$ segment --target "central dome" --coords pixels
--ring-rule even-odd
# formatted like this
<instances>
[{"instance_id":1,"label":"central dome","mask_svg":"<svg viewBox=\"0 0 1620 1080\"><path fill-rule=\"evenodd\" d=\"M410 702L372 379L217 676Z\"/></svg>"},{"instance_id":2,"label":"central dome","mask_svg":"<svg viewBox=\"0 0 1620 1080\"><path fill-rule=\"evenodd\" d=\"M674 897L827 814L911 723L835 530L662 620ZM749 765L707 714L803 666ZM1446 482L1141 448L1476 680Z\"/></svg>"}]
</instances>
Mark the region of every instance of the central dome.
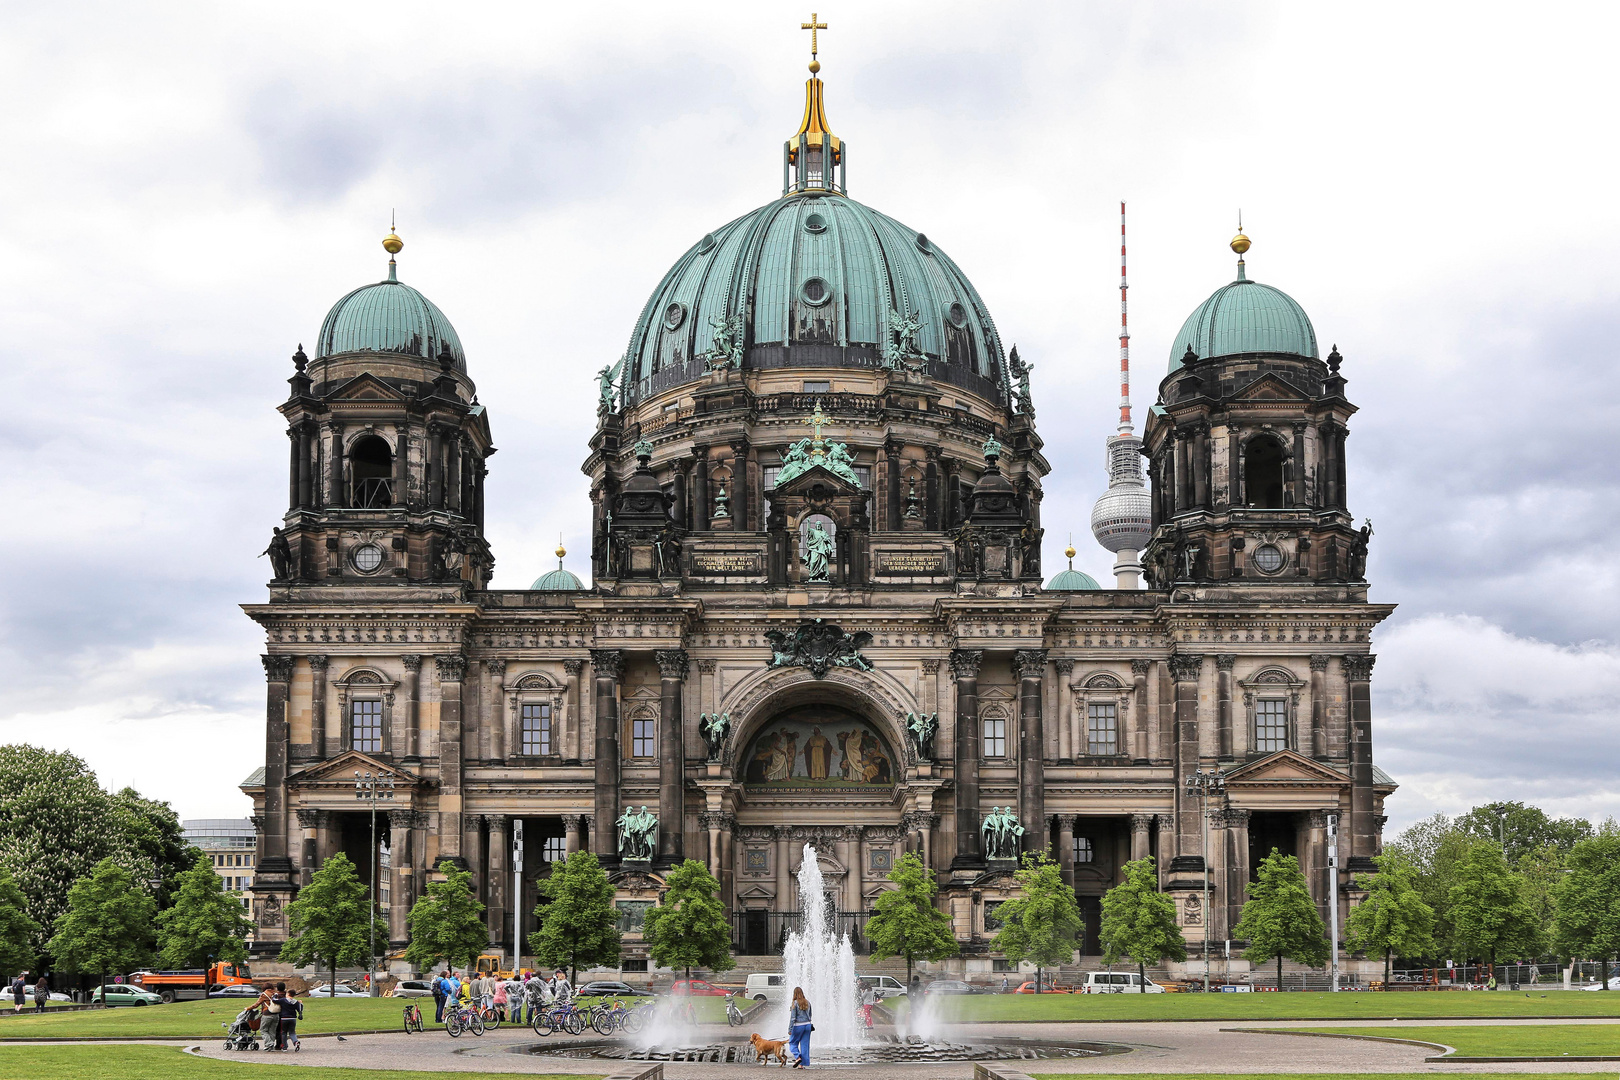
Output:
<instances>
[{"instance_id":1,"label":"central dome","mask_svg":"<svg viewBox=\"0 0 1620 1080\"><path fill-rule=\"evenodd\" d=\"M797 193L775 200L705 235L676 262L649 298L629 342L624 380L625 402L633 402L701 377L712 359L731 354L746 368L877 368L893 365L897 355L914 365L926 357L929 377L999 400L1005 396L1004 353L993 320L976 290L955 263L926 236L859 202L831 193Z\"/></svg>"}]
</instances>

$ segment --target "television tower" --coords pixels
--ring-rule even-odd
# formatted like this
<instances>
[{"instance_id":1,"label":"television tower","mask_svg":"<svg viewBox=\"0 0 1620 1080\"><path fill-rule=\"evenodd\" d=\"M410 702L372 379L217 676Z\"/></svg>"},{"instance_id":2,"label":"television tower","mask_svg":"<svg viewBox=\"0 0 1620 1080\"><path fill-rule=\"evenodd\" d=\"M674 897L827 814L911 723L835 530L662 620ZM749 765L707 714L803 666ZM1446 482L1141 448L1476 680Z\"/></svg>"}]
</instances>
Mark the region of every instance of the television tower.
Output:
<instances>
[{"instance_id":1,"label":"television tower","mask_svg":"<svg viewBox=\"0 0 1620 1080\"><path fill-rule=\"evenodd\" d=\"M1106 441L1105 466L1109 474L1109 488L1095 504L1092 515L1092 531L1099 544L1117 554L1114 569L1117 589L1139 590L1142 570L1139 554L1150 538L1151 506L1143 477L1141 458L1142 440L1134 434L1129 395L1129 337L1128 324L1125 203L1121 201L1121 268L1120 293L1121 309L1120 356L1120 417L1117 433Z\"/></svg>"}]
</instances>

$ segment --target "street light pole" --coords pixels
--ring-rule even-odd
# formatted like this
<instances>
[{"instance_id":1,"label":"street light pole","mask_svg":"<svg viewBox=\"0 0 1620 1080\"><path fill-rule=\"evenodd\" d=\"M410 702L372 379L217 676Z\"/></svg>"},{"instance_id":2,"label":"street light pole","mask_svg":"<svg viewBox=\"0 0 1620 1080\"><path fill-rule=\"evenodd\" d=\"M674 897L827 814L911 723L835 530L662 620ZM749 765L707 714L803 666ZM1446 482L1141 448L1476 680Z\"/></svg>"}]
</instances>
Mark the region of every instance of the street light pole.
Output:
<instances>
[{"instance_id":1,"label":"street light pole","mask_svg":"<svg viewBox=\"0 0 1620 1080\"><path fill-rule=\"evenodd\" d=\"M1224 777L1217 771L1197 771L1186 777L1185 786L1187 795L1195 795L1199 798L1202 827L1204 958L1204 992L1209 992L1211 939L1210 930L1212 918L1210 898L1209 841L1207 798L1212 795L1224 795L1225 787Z\"/></svg>"},{"instance_id":2,"label":"street light pole","mask_svg":"<svg viewBox=\"0 0 1620 1080\"><path fill-rule=\"evenodd\" d=\"M512 826L513 852L512 851L513 887L512 893L514 949L512 970L515 976L520 970L520 964L522 944L521 930L523 919L523 899L522 887L524 843L523 836L523 819L514 816Z\"/></svg>"},{"instance_id":3,"label":"street light pole","mask_svg":"<svg viewBox=\"0 0 1620 1080\"><path fill-rule=\"evenodd\" d=\"M1337 837L1338 814L1328 814L1327 819L1329 886L1328 904L1330 915L1331 992L1339 992L1339 931Z\"/></svg>"},{"instance_id":4,"label":"street light pole","mask_svg":"<svg viewBox=\"0 0 1620 1080\"><path fill-rule=\"evenodd\" d=\"M368 854L369 902L368 955L368 995L375 997L379 993L375 959L376 883L380 860L377 847L376 828L377 802L381 799L392 800L394 793L394 775L386 772L374 775L369 771L355 770L355 798L370 802L370 846Z\"/></svg>"}]
</instances>

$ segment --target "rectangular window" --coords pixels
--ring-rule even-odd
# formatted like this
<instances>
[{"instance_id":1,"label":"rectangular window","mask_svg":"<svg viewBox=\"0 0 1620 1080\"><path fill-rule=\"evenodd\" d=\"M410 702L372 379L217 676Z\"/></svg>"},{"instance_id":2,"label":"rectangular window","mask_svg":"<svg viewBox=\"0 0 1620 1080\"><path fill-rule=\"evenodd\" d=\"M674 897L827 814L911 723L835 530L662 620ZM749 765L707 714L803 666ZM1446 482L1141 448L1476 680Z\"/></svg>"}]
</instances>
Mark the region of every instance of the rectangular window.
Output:
<instances>
[{"instance_id":1,"label":"rectangular window","mask_svg":"<svg viewBox=\"0 0 1620 1080\"><path fill-rule=\"evenodd\" d=\"M983 756L987 758L1001 758L1006 756L1006 737L1007 720L997 717L986 717L983 722Z\"/></svg>"},{"instance_id":2,"label":"rectangular window","mask_svg":"<svg viewBox=\"0 0 1620 1080\"><path fill-rule=\"evenodd\" d=\"M624 972L647 972L649 969L648 959L644 957L642 958L627 958L623 961L621 969Z\"/></svg>"},{"instance_id":3,"label":"rectangular window","mask_svg":"<svg viewBox=\"0 0 1620 1080\"><path fill-rule=\"evenodd\" d=\"M655 730L655 721L651 719L634 719L632 723L632 757L649 758L654 756Z\"/></svg>"},{"instance_id":4,"label":"rectangular window","mask_svg":"<svg viewBox=\"0 0 1620 1080\"><path fill-rule=\"evenodd\" d=\"M382 717L383 703L379 700L360 700L352 703L351 708L352 725L351 730L351 749L361 752L376 753L382 750Z\"/></svg>"},{"instance_id":5,"label":"rectangular window","mask_svg":"<svg viewBox=\"0 0 1620 1080\"><path fill-rule=\"evenodd\" d=\"M1094 857L1093 844L1091 838L1077 835L1074 839L1074 860L1076 864L1088 864L1092 862Z\"/></svg>"},{"instance_id":6,"label":"rectangular window","mask_svg":"<svg viewBox=\"0 0 1620 1080\"><path fill-rule=\"evenodd\" d=\"M776 484L778 476L781 470L779 465L761 467L761 506L762 520L768 519L771 509L771 500L765 496L765 492L772 490Z\"/></svg>"},{"instance_id":7,"label":"rectangular window","mask_svg":"<svg viewBox=\"0 0 1620 1080\"><path fill-rule=\"evenodd\" d=\"M830 381L819 381L807 380L803 382L803 392L807 394L823 394L830 393Z\"/></svg>"},{"instance_id":8,"label":"rectangular window","mask_svg":"<svg viewBox=\"0 0 1620 1080\"><path fill-rule=\"evenodd\" d=\"M856 475L862 490L868 491L872 490L872 466L856 465L852 467Z\"/></svg>"},{"instance_id":9,"label":"rectangular window","mask_svg":"<svg viewBox=\"0 0 1620 1080\"><path fill-rule=\"evenodd\" d=\"M541 857L543 862L548 863L560 862L566 860L566 838L562 836L549 836L544 839Z\"/></svg>"},{"instance_id":10,"label":"rectangular window","mask_svg":"<svg viewBox=\"0 0 1620 1080\"><path fill-rule=\"evenodd\" d=\"M644 925L646 913L653 905L651 901L617 901L616 905L618 912L618 929L622 932L640 933Z\"/></svg>"},{"instance_id":11,"label":"rectangular window","mask_svg":"<svg viewBox=\"0 0 1620 1080\"><path fill-rule=\"evenodd\" d=\"M1263 753L1276 752L1287 748L1287 703L1280 699L1263 699L1256 702L1255 737L1255 750Z\"/></svg>"},{"instance_id":12,"label":"rectangular window","mask_svg":"<svg viewBox=\"0 0 1620 1080\"><path fill-rule=\"evenodd\" d=\"M1088 754L1095 756L1110 756L1118 753L1117 732L1117 707L1115 703L1092 702L1088 704Z\"/></svg>"},{"instance_id":13,"label":"rectangular window","mask_svg":"<svg viewBox=\"0 0 1620 1080\"><path fill-rule=\"evenodd\" d=\"M552 706L548 703L522 703L520 717L521 725L521 754L530 756L539 755L548 755L552 753Z\"/></svg>"}]
</instances>

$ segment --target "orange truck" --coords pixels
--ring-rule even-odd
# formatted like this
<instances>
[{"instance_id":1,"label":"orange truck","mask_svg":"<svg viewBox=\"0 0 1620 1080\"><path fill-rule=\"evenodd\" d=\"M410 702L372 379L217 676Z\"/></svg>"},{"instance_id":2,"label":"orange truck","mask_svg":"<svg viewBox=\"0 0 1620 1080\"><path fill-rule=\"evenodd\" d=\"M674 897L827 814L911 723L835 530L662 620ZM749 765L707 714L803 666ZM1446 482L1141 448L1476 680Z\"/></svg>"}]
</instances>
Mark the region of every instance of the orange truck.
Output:
<instances>
[{"instance_id":1,"label":"orange truck","mask_svg":"<svg viewBox=\"0 0 1620 1080\"><path fill-rule=\"evenodd\" d=\"M145 971L132 974L128 982L150 992L159 994L163 1002L168 1003L181 998L205 998L208 991L223 986L249 984L253 980L246 964L217 963L209 967L206 972L202 969L193 969L169 971Z\"/></svg>"}]
</instances>

